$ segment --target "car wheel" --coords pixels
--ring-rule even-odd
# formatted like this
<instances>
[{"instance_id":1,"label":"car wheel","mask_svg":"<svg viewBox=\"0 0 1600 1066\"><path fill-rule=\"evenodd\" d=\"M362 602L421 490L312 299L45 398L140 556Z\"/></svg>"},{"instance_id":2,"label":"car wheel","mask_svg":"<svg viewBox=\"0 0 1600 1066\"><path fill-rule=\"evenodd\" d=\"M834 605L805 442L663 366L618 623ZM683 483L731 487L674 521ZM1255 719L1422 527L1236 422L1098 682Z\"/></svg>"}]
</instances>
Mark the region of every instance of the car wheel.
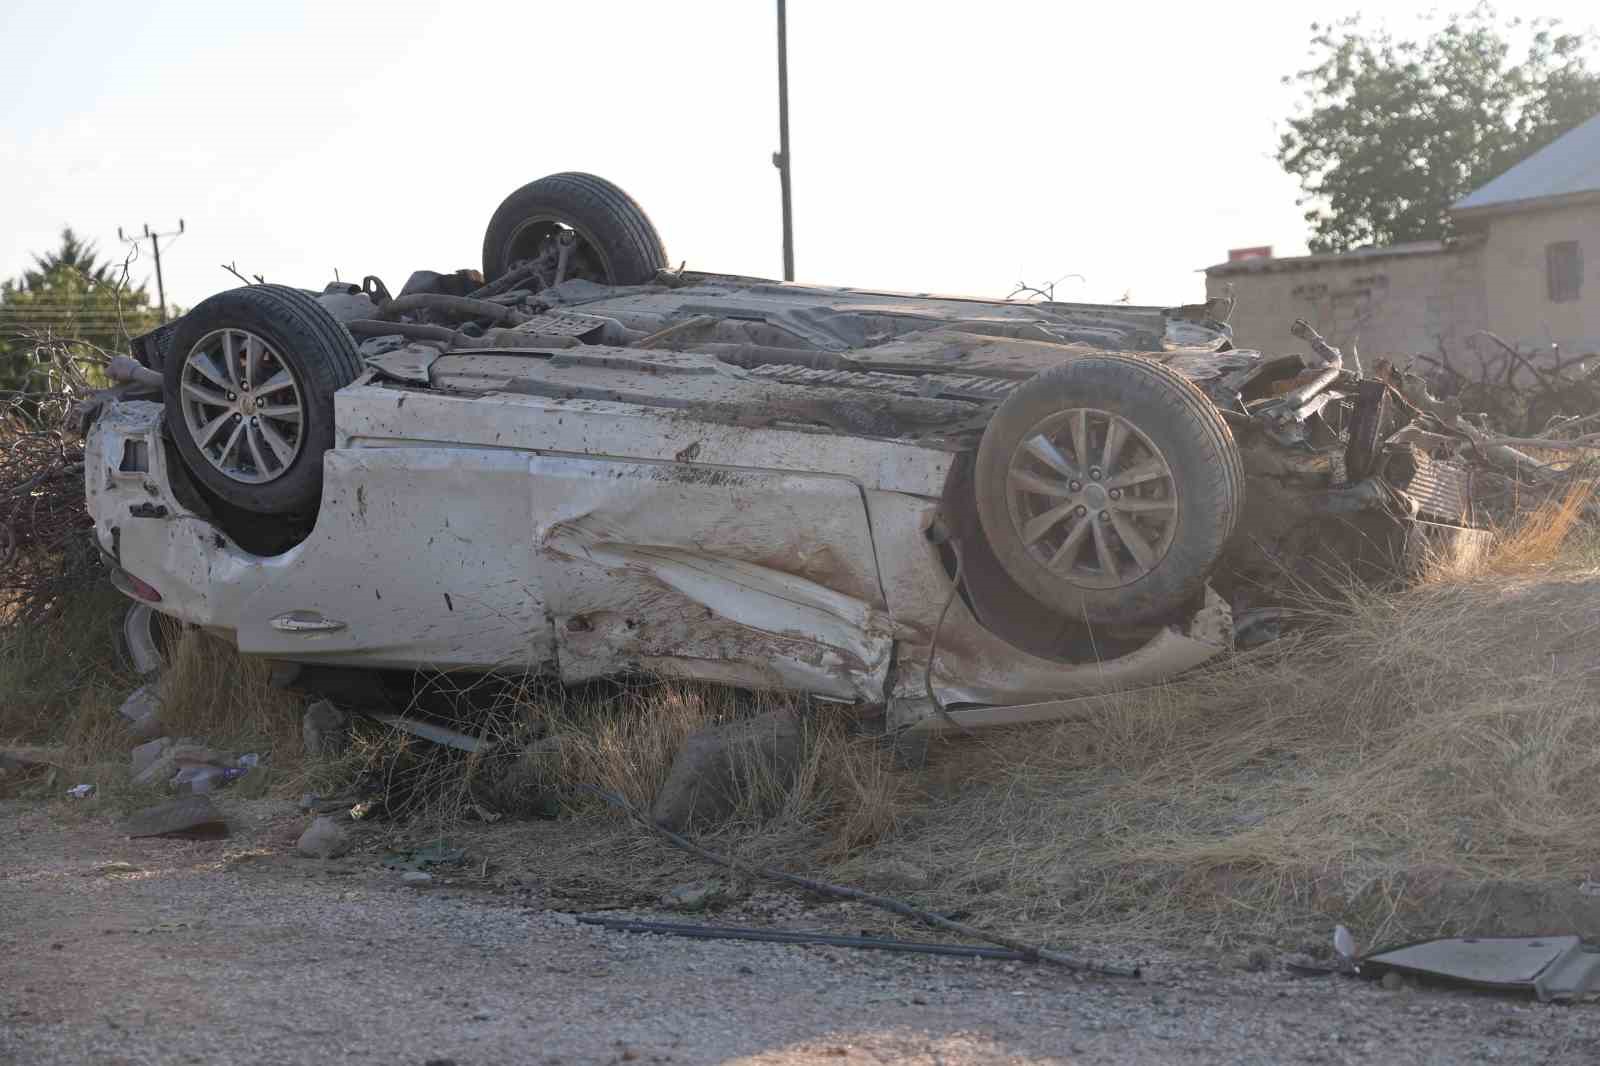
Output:
<instances>
[{"instance_id":1,"label":"car wheel","mask_svg":"<svg viewBox=\"0 0 1600 1066\"><path fill-rule=\"evenodd\" d=\"M619 187L604 179L584 173L570 172L546 176L516 190L500 204L486 230L483 251L483 273L486 281L494 281L514 265L547 255L555 242L565 238L573 243L565 278L581 278L603 284L627 285L648 283L667 263L666 253L656 229L641 207Z\"/></svg>"},{"instance_id":2,"label":"car wheel","mask_svg":"<svg viewBox=\"0 0 1600 1066\"><path fill-rule=\"evenodd\" d=\"M979 445L975 481L977 509L983 532L1002 567L1031 597L1071 618L1107 624L1152 621L1171 614L1199 596L1243 505L1243 460L1226 424L1211 402L1187 379L1160 364L1133 356L1082 357L1041 374L1020 385L997 410Z\"/></svg>"},{"instance_id":3,"label":"car wheel","mask_svg":"<svg viewBox=\"0 0 1600 1066\"><path fill-rule=\"evenodd\" d=\"M186 465L196 480L222 500L255 514L281 515L313 512L320 501L323 453L334 444L334 393L357 378L362 367L351 336L308 293L279 285L254 285L217 294L201 303L181 319L163 368L166 415L170 432Z\"/></svg>"}]
</instances>

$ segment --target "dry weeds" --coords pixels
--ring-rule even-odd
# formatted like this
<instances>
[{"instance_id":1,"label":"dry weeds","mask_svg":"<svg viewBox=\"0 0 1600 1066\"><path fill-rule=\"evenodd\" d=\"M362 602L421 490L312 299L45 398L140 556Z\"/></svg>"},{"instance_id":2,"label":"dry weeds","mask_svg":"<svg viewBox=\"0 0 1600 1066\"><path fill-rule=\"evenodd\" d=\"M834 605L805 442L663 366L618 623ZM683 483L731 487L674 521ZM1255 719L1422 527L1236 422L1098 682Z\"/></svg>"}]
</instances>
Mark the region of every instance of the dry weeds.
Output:
<instances>
[{"instance_id":1,"label":"dry weeds","mask_svg":"<svg viewBox=\"0 0 1600 1066\"><path fill-rule=\"evenodd\" d=\"M1600 870L1600 668L1591 649L1600 630L1600 586L1590 534L1575 527L1586 493L1558 500L1503 537L1476 569L1390 596L1354 589L1338 600L1300 605L1296 635L1175 684L1086 702L1085 718L1055 728L946 744L930 780L945 780L922 813L920 829L894 840L892 851L940 870L952 889L987 887L980 900L999 921L1060 937L1140 934L1225 942L1313 933L1341 919L1378 940L1451 923L1431 901L1446 883L1578 883Z\"/></svg>"},{"instance_id":2,"label":"dry weeds","mask_svg":"<svg viewBox=\"0 0 1600 1066\"><path fill-rule=\"evenodd\" d=\"M932 875L923 902L967 910L1018 933L1058 941L1138 936L1217 944L1322 936L1334 920L1355 926L1367 943L1452 925L1429 901L1446 883L1532 882L1569 885L1600 876L1600 669L1592 650L1600 630L1600 537L1579 522L1590 489L1584 486L1498 537L1493 551L1395 595L1362 590L1297 605L1292 636L1166 686L1086 701L1079 721L938 743L925 772L891 773L881 749L855 735L838 709L668 680L588 687L434 677L421 686L416 708L483 739L486 750L471 756L364 723L344 759L315 763L302 758L298 699L266 686L263 669L197 632L176 639L161 687L172 731L238 750L267 750L298 788L331 789L359 776L388 798L411 835L448 832L480 813L560 816L521 830L501 823L481 839L498 866L591 887L587 898L653 898L664 882L707 873L619 821L577 787L592 783L647 806L684 737L698 728L778 708L806 721L805 757L793 783L775 781L758 759L747 762L741 810L714 838L746 859L849 880L888 858L906 859ZM0 646L0 738L69 744L78 776L115 796L127 755L114 707L132 683L105 660L106 626L89 622L106 604L87 604L58 629L13 631Z\"/></svg>"}]
</instances>

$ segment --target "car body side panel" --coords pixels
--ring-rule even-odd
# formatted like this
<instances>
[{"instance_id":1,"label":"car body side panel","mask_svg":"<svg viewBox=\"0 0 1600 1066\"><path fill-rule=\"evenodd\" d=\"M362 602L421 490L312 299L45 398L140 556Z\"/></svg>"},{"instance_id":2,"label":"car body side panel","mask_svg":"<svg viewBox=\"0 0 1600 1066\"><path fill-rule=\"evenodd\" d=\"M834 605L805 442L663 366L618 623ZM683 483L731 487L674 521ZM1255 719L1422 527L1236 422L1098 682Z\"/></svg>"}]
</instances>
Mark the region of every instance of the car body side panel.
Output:
<instances>
[{"instance_id":1,"label":"car body side panel","mask_svg":"<svg viewBox=\"0 0 1600 1066\"><path fill-rule=\"evenodd\" d=\"M271 656L390 667L536 667L553 659L554 650L542 594L532 563L530 454L513 451L430 447L329 451L324 458L325 481L322 505L311 537L284 555L259 562L268 579L240 605L236 637L241 651ZM345 623L343 628L327 632L281 630L272 621L297 610Z\"/></svg>"},{"instance_id":2,"label":"car body side panel","mask_svg":"<svg viewBox=\"0 0 1600 1066\"><path fill-rule=\"evenodd\" d=\"M1012 704L1101 692L1153 683L1204 662L1231 648L1231 618L1226 604L1211 594L1205 606L1182 626L1163 626L1146 645L1113 660L1072 664L1037 657L1017 649L979 624L962 597L950 598L951 580L936 548L923 534L937 515L938 502L892 493L868 492L867 502L877 543L895 545L897 550L880 552L881 576L898 629L908 634L901 646L891 701L916 706L915 717L927 712L924 680L933 635L945 603L950 603L938 639L930 681L941 703L948 706Z\"/></svg>"},{"instance_id":3,"label":"car body side panel","mask_svg":"<svg viewBox=\"0 0 1600 1066\"><path fill-rule=\"evenodd\" d=\"M311 537L278 557L253 556L174 497L165 467L159 404L113 404L91 434L86 470L100 544L163 594L162 611L233 637L244 652L296 661L371 667L520 669L556 666L570 682L632 669L763 688L785 688L864 703L890 702L905 721L927 712L922 676L951 577L927 533L938 511L948 454L914 446L781 430L713 426L599 409L617 436L605 438L587 416L531 396L459 398L404 393L408 403L441 405L411 426L378 417L396 406L397 391L357 386L339 393L346 445L324 455L324 501ZM1145 648L1111 662L1076 665L1029 656L983 628L958 596L941 629L931 678L941 704L982 706L1083 694L1154 681L1212 657L1227 648L1226 607L1211 604L1182 627L1166 627ZM757 467L764 462L854 465L863 478ZM116 470L129 440L143 443L149 470ZM327 630L283 628L272 623L292 614L340 624ZM399 437L419 426L466 441L426 443ZM662 460L608 458L622 449L663 454ZM720 464L673 460L673 446L682 454L730 460ZM884 484L928 487L920 494L884 489ZM549 452L528 446L532 441L568 446ZM843 459L826 453L830 443L848 449Z\"/></svg>"},{"instance_id":4,"label":"car body side panel","mask_svg":"<svg viewBox=\"0 0 1600 1066\"><path fill-rule=\"evenodd\" d=\"M877 561L859 487L846 479L696 465L543 456L535 460L535 562L553 617L561 676L571 682L628 669L768 688L794 688L843 699L881 702L895 636L878 585Z\"/></svg>"},{"instance_id":5,"label":"car body side panel","mask_svg":"<svg viewBox=\"0 0 1600 1066\"><path fill-rule=\"evenodd\" d=\"M579 456L624 456L628 458L800 472L826 471L865 486L938 497L955 457L947 452L907 443L777 427L755 427L703 421L682 410L649 408L602 400L563 399L510 393L454 394L356 384L339 391L335 399L340 448L372 448L441 443L456 447L511 448Z\"/></svg>"}]
</instances>

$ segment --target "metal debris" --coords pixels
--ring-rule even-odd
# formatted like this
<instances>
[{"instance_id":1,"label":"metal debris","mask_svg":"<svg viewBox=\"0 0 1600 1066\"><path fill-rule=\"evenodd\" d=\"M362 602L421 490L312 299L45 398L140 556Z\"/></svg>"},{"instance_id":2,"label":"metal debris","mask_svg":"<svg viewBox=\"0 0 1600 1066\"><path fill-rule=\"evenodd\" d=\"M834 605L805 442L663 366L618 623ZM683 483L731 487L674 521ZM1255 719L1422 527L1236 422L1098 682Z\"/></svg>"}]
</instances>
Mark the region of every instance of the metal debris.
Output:
<instances>
[{"instance_id":1,"label":"metal debris","mask_svg":"<svg viewBox=\"0 0 1600 1066\"><path fill-rule=\"evenodd\" d=\"M1445 983L1505 992L1531 993L1542 1002L1573 1001L1600 990L1600 946L1587 945L1576 935L1565 936L1502 938L1445 938L1414 943L1369 954L1360 960L1360 976L1377 981L1392 973Z\"/></svg>"},{"instance_id":2,"label":"metal debris","mask_svg":"<svg viewBox=\"0 0 1600 1066\"><path fill-rule=\"evenodd\" d=\"M469 753L476 753L484 749L484 742L460 732L417 719L391 713L367 710L362 712L365 716L389 726L423 739Z\"/></svg>"}]
</instances>

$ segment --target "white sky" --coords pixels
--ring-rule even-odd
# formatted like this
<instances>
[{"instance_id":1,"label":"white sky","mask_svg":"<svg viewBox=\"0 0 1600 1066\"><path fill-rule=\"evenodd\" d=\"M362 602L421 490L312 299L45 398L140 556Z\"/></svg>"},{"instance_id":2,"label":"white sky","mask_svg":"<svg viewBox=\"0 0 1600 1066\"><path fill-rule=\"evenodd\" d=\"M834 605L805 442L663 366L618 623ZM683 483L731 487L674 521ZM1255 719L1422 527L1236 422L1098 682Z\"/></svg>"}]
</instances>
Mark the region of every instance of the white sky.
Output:
<instances>
[{"instance_id":1,"label":"white sky","mask_svg":"<svg viewBox=\"0 0 1600 1066\"><path fill-rule=\"evenodd\" d=\"M306 287L376 272L395 290L413 268L480 267L481 231L500 200L516 186L555 170L589 170L621 184L652 214L672 259L705 270L781 275L773 0L616 0L437 3L282 0L259 4L2 0L0 29L0 277L13 277L68 224L120 259L116 229L189 227L163 256L169 299L187 306L234 283L218 263ZM1272 161L1278 130L1295 97L1278 79L1304 65L1310 22L1357 11L1338 0L1283 0L1273 3L1079 3L1068 0L789 0L790 80L798 280L1003 296L1016 284L1081 274L1058 285L1059 298L1174 303L1202 297L1201 269L1238 245L1273 244L1280 256L1305 250L1296 185ZM1559 16L1575 27L1595 21L1589 0L1543 0L1534 7L1502 2L1501 11ZM1401 30L1430 2L1368 4Z\"/></svg>"}]
</instances>

